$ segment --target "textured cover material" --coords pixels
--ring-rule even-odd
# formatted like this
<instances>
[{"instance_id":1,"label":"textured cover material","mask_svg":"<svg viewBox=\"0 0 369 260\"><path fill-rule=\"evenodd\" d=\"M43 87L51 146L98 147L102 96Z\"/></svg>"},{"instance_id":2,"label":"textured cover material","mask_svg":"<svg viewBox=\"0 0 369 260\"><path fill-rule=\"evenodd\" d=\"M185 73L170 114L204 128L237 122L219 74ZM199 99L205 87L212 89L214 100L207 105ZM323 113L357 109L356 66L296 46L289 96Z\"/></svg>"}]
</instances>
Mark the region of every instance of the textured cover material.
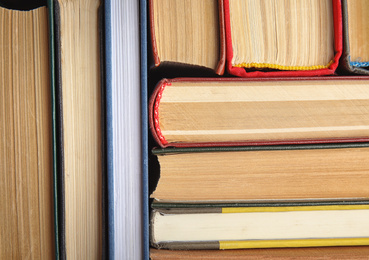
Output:
<instances>
[{"instance_id":1,"label":"textured cover material","mask_svg":"<svg viewBox=\"0 0 369 260\"><path fill-rule=\"evenodd\" d=\"M105 53L106 51L105 58L106 96L105 100L106 104L106 116L105 120L106 124L106 154L107 158L113 158L113 140L112 117L112 99L111 101L112 93L112 80L111 41L111 11L111 0L106 0L104 4L105 4ZM114 236L114 202L113 198L114 194L113 183L113 161L108 159L107 160L106 164L107 170L107 183L106 181L107 189L107 225L108 247L108 256L113 260L115 243Z\"/></svg>"},{"instance_id":2,"label":"textured cover material","mask_svg":"<svg viewBox=\"0 0 369 260\"><path fill-rule=\"evenodd\" d=\"M219 208L211 206L205 205L201 208L164 208L154 209L151 221L151 226L152 230L151 234L152 246L159 249L163 248L167 249L182 250L215 249L233 249L256 248L294 247L314 247L337 246L361 246L369 244L369 238L365 237L359 237L337 238L333 237L325 238L277 239L267 240L263 239L251 240L242 240L238 241L234 240L220 241L164 241L156 243L153 231L155 224L154 212L167 216L186 214L202 214L213 214L242 213L278 212L282 213L287 212L316 211L314 212L325 211L356 210L369 209L369 201L354 201L350 202L337 202L333 204L330 203L324 204L324 202L314 205L314 203L305 202L292 204L286 203L270 203L269 206L256 204L244 204L245 207L241 206L233 207L234 204L225 205L225 207Z\"/></svg>"},{"instance_id":3,"label":"textured cover material","mask_svg":"<svg viewBox=\"0 0 369 260\"><path fill-rule=\"evenodd\" d=\"M243 202L237 203L163 203L158 201L154 201L150 206L154 209L158 209L169 214L172 212L189 212L200 213L209 212L220 213L220 208L236 208L243 207L241 208L262 207L294 207L309 206L307 207L316 206L324 206L347 205L369 205L369 200L334 200L326 201L328 200L320 201L316 200L312 201L306 201L287 201L255 202L251 202L247 203Z\"/></svg>"},{"instance_id":4,"label":"textured cover material","mask_svg":"<svg viewBox=\"0 0 369 260\"><path fill-rule=\"evenodd\" d=\"M233 56L233 52L231 34L230 15L229 4L229 0L224 0L224 18L226 38L226 66L229 73L236 76L243 77L263 77L296 76L316 76L329 75L334 74L335 70L337 69L342 52L342 27L341 4L341 0L332 0L333 6L334 28L334 36L335 40L334 44L335 54L333 62L327 69L323 69L300 71L272 71L268 72L260 71L253 71L249 72L243 68L233 67L231 63Z\"/></svg>"},{"instance_id":5,"label":"textured cover material","mask_svg":"<svg viewBox=\"0 0 369 260\"><path fill-rule=\"evenodd\" d=\"M55 259L59 260L59 226L58 215L59 211L58 196L58 183L57 179L58 173L57 163L58 159L57 154L57 126L56 105L57 101L56 97L55 66L55 50L54 39L55 35L54 22L54 5L53 0L47 0L48 11L49 21L49 33L50 41L49 39L50 57L50 68L51 78L50 76L51 95L52 105L51 103L52 115L52 127L53 131L52 135L53 143L53 182L54 204L54 220L55 242Z\"/></svg>"},{"instance_id":6,"label":"textured cover material","mask_svg":"<svg viewBox=\"0 0 369 260\"><path fill-rule=\"evenodd\" d=\"M346 73L366 75L369 75L369 70L365 68L356 67L351 65L350 62L350 51L349 42L348 21L348 17L347 0L342 0L342 11L343 33L343 51L342 56L340 61L339 72Z\"/></svg>"},{"instance_id":7,"label":"textured cover material","mask_svg":"<svg viewBox=\"0 0 369 260\"><path fill-rule=\"evenodd\" d=\"M147 22L148 24L147 11L148 5L146 0L140 0L140 18L141 46L141 120L142 124L141 128L142 140L142 183L143 217L143 259L149 259L149 183L148 168L149 162L148 158L149 154L148 147L148 135L149 131L148 124L148 58L147 50L148 46L148 38L147 33L148 29Z\"/></svg>"},{"instance_id":8,"label":"textured cover material","mask_svg":"<svg viewBox=\"0 0 369 260\"><path fill-rule=\"evenodd\" d=\"M246 146L274 145L297 144L311 144L334 143L359 142L369 142L369 136L367 137L351 139L339 139L335 138L329 139L323 139L289 140L281 140L258 142L241 141L239 142L224 142L208 143L204 142L200 143L168 143L161 134L160 127L157 127L158 123L158 106L163 91L165 91L165 87L174 82L237 82L260 81L285 81L318 80L342 80L346 79L355 80L368 80L368 77L344 77L333 76L329 77L310 77L306 78L304 77L296 78L298 77L291 78L284 77L278 78L185 78L163 79L159 82L151 95L149 102L149 124L151 132L156 142L163 148L168 147L212 147L219 146L217 147L234 146Z\"/></svg>"},{"instance_id":9,"label":"textured cover material","mask_svg":"<svg viewBox=\"0 0 369 260\"><path fill-rule=\"evenodd\" d=\"M267 260L279 260L286 259L291 260L296 259L300 260L311 259L315 259L334 260L339 259L343 260L360 259L368 259L369 251L369 247L365 246L359 247L336 247L314 248L289 248L267 249L256 249L234 250L166 250L150 249L150 258L153 260L187 260L191 259L196 260L221 260L226 259L233 260L237 259L248 260L262 259Z\"/></svg>"},{"instance_id":10,"label":"textured cover material","mask_svg":"<svg viewBox=\"0 0 369 260\"><path fill-rule=\"evenodd\" d=\"M53 0L54 8L54 38L55 56L54 61L55 69L54 67L55 77L54 81L55 87L55 94L56 98L55 107L55 113L56 117L55 124L56 127L55 132L55 139L56 157L58 160L56 161L57 181L56 189L57 189L57 206L58 213L57 217L58 225L58 242L59 259L66 259L66 251L65 228L65 210L64 187L64 164L63 141L63 116L62 101L61 62L61 58L60 39L61 35L60 30L60 8L59 4L57 0Z\"/></svg>"},{"instance_id":11,"label":"textured cover material","mask_svg":"<svg viewBox=\"0 0 369 260\"><path fill-rule=\"evenodd\" d=\"M219 20L219 32L220 36L219 43L219 47L220 51L219 56L219 60L216 70L215 68L215 73L219 75L223 74L225 70L226 52L225 39L224 16L223 4L223 0L218 0ZM162 63L158 55L157 46L155 38L154 19L153 8L152 8L154 0L149 0L149 9L150 29L151 43L152 53L154 61L154 66L159 67ZM201 66L197 66L192 64L187 64L171 62L162 62L167 64L170 67L178 67L179 70L183 69L187 69L192 70L192 69L199 70L197 69L204 70L209 70L210 69ZM144 44L147 46L147 43Z\"/></svg>"},{"instance_id":12,"label":"textured cover material","mask_svg":"<svg viewBox=\"0 0 369 260\"><path fill-rule=\"evenodd\" d=\"M106 125L106 93L105 95L106 87L106 81L105 68L106 64L105 57L106 57L105 52L105 6L104 2L101 2L98 10L99 14L99 26L100 48L100 55L101 63L100 67L101 75L100 82L101 80L101 122L103 122L101 125L102 141L102 179L101 177L102 184L102 257L107 259L108 253L109 240L108 231L108 227L109 223L108 218L108 203L107 196L108 198L107 176L107 164Z\"/></svg>"},{"instance_id":13,"label":"textured cover material","mask_svg":"<svg viewBox=\"0 0 369 260\"><path fill-rule=\"evenodd\" d=\"M352 143L340 143L306 144L298 144L278 145L246 146L222 146L214 147L216 146L208 147L204 146L200 147L181 147L175 148L154 149L152 150L153 154L158 155L172 154L187 153L192 153L215 152L222 152L245 151L260 151L283 150L293 150L328 149L353 148L369 147L369 141L364 142Z\"/></svg>"}]
</instances>

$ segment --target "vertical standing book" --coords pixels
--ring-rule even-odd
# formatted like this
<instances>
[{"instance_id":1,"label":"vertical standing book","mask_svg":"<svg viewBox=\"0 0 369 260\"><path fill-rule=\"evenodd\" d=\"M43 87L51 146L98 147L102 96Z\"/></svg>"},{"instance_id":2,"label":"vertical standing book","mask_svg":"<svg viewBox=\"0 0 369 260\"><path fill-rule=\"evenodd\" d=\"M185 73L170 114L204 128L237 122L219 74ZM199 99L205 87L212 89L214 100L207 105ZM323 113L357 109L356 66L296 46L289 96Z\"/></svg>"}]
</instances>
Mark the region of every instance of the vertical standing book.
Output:
<instances>
[{"instance_id":1,"label":"vertical standing book","mask_svg":"<svg viewBox=\"0 0 369 260\"><path fill-rule=\"evenodd\" d=\"M138 1L130 1L108 0L105 4L106 57L106 108L107 114L106 118L107 136L107 175L108 197L108 234L109 244L108 251L110 259L141 259L143 255L143 205L142 170L141 139L140 74L140 50L139 5Z\"/></svg>"},{"instance_id":2,"label":"vertical standing book","mask_svg":"<svg viewBox=\"0 0 369 260\"><path fill-rule=\"evenodd\" d=\"M101 72L100 49L99 20L98 12L100 4L99 0L68 1L64 0L55 1L56 39L58 69L57 67L58 123L59 138L58 149L58 162L59 212L58 216L60 225L59 245L61 258L88 259L96 259L102 257L102 169L103 165L102 144L101 93Z\"/></svg>"},{"instance_id":3,"label":"vertical standing book","mask_svg":"<svg viewBox=\"0 0 369 260\"><path fill-rule=\"evenodd\" d=\"M333 74L338 65L342 50L342 33L341 0L314 0L302 1L280 0L267 1L235 0L224 0L224 10L227 53L227 69L231 74L243 77L297 76L308 76Z\"/></svg>"},{"instance_id":4,"label":"vertical standing book","mask_svg":"<svg viewBox=\"0 0 369 260\"><path fill-rule=\"evenodd\" d=\"M340 65L345 72L357 74L369 75L369 28L367 22L367 17L369 13L368 1L364 0L343 0L342 3L343 29L343 52Z\"/></svg>"},{"instance_id":5,"label":"vertical standing book","mask_svg":"<svg viewBox=\"0 0 369 260\"><path fill-rule=\"evenodd\" d=\"M167 69L178 68L181 70L188 70L192 73L198 73L195 71L210 72L222 75L225 68L225 53L223 17L223 0L191 0L187 1L177 0L149 0L149 6L151 46L153 55L154 67L163 67Z\"/></svg>"},{"instance_id":6,"label":"vertical standing book","mask_svg":"<svg viewBox=\"0 0 369 260\"><path fill-rule=\"evenodd\" d=\"M53 167L52 124L50 82L48 13L47 8L43 6L29 11L18 11L0 7L0 199L0 259L52 259L55 255L53 185Z\"/></svg>"}]
</instances>

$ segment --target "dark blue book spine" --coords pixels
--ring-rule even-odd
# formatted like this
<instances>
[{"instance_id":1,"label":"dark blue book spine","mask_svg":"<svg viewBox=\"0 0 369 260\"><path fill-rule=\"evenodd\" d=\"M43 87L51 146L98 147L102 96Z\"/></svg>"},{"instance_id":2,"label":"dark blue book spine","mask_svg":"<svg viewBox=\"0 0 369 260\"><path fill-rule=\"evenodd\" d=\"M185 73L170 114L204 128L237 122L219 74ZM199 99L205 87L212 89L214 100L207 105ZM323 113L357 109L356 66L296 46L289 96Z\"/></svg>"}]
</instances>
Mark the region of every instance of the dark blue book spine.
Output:
<instances>
[{"instance_id":1,"label":"dark blue book spine","mask_svg":"<svg viewBox=\"0 0 369 260\"><path fill-rule=\"evenodd\" d=\"M114 181L113 156L113 136L112 113L112 59L111 48L112 44L111 35L111 0L105 0L105 45L106 87L106 138L107 168L107 173L108 207L108 217L107 215L108 223L107 227L108 235L108 242L109 240L108 251L109 259L114 259L115 240L114 239Z\"/></svg>"},{"instance_id":2,"label":"dark blue book spine","mask_svg":"<svg viewBox=\"0 0 369 260\"><path fill-rule=\"evenodd\" d=\"M143 259L149 259L149 196L148 191L149 193L148 166L148 96L148 63L147 44L148 40L147 33L147 0L140 0L140 20L141 42L141 111L142 129L141 127L142 135L142 169L143 204Z\"/></svg>"}]
</instances>

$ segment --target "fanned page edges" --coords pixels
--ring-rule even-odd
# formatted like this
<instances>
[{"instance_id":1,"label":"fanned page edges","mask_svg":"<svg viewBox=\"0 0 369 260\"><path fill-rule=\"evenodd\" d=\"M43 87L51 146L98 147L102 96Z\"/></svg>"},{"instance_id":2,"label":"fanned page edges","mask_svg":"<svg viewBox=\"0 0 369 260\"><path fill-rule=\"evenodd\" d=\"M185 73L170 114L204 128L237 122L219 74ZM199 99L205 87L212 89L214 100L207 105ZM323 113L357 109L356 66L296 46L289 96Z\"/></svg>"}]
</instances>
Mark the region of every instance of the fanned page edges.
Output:
<instances>
[{"instance_id":1,"label":"fanned page edges","mask_svg":"<svg viewBox=\"0 0 369 260\"><path fill-rule=\"evenodd\" d=\"M191 69L208 71L209 70L213 71L219 75L223 75L225 71L226 63L226 49L225 38L224 15L224 7L223 0L214 0L218 6L218 15L219 21L217 25L219 30L219 60L217 64L216 68L212 68L204 66L194 64L190 64L181 62L169 61L162 61L160 60L158 48L156 38L155 26L154 7L154 3L153 5L154 0L149 0L149 26L151 41L151 45L154 68L159 67L163 63L167 64L175 69L179 70L184 69L191 70Z\"/></svg>"},{"instance_id":2,"label":"fanned page edges","mask_svg":"<svg viewBox=\"0 0 369 260\"><path fill-rule=\"evenodd\" d=\"M238 146L265 146L270 145L321 144L325 143L329 144L338 143L356 143L369 142L369 136L359 136L352 138L335 138L309 139L310 138L302 139L293 139L271 140L252 141L247 140L216 142L169 142L163 134L160 124L159 113L159 109L162 95L166 88L171 88L172 83L181 82L234 82L265 81L309 81L322 80L326 81L337 80L368 80L368 77L362 76L350 77L336 76L334 77L285 77L263 78L185 78L163 79L159 82L151 95L149 102L149 127L153 137L158 145L163 148L172 147L215 147Z\"/></svg>"},{"instance_id":3,"label":"fanned page edges","mask_svg":"<svg viewBox=\"0 0 369 260\"><path fill-rule=\"evenodd\" d=\"M339 64L339 60L342 54L342 25L341 0L332 0L334 33L334 48L335 54L333 59L326 65L322 65L310 67L297 67L281 66L277 64L258 63L248 62L247 61L243 64L235 66L231 64L234 55L233 51L231 30L230 13L229 1L233 0L224 0L224 15L226 50L226 66L229 73L236 76L243 77L267 77L302 76L300 77L315 76L330 75L334 74ZM265 68L273 70L271 71L264 71L254 70L256 69L263 69ZM249 67L253 68L250 72ZM274 70L279 69L281 70Z\"/></svg>"}]
</instances>

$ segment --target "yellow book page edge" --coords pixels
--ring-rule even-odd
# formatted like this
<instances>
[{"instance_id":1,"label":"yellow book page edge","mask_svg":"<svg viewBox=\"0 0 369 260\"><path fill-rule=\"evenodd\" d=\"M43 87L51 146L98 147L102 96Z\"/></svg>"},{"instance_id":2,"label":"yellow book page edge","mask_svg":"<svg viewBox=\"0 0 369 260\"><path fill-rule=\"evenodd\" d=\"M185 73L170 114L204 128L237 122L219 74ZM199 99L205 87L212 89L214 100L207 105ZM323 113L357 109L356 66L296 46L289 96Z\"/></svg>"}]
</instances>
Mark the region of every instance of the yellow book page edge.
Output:
<instances>
[{"instance_id":1,"label":"yellow book page edge","mask_svg":"<svg viewBox=\"0 0 369 260\"><path fill-rule=\"evenodd\" d=\"M261 69L265 68L281 70L311 70L326 69L330 67L333 63L335 61L331 60L328 64L329 65L324 65L304 66L285 66L276 64L262 63L242 63L233 65L234 67L243 68L254 68Z\"/></svg>"},{"instance_id":2,"label":"yellow book page edge","mask_svg":"<svg viewBox=\"0 0 369 260\"><path fill-rule=\"evenodd\" d=\"M324 206L302 206L280 207L250 207L222 208L222 213L237 213L258 212L277 212L298 211L310 211L331 210L358 210L369 209L369 205L326 205Z\"/></svg>"},{"instance_id":3,"label":"yellow book page edge","mask_svg":"<svg viewBox=\"0 0 369 260\"><path fill-rule=\"evenodd\" d=\"M335 239L306 239L284 240L260 240L238 241L219 241L219 249L235 249L258 248L265 248L288 247L311 247L334 246L360 246L369 245L369 238L339 238Z\"/></svg>"}]
</instances>

